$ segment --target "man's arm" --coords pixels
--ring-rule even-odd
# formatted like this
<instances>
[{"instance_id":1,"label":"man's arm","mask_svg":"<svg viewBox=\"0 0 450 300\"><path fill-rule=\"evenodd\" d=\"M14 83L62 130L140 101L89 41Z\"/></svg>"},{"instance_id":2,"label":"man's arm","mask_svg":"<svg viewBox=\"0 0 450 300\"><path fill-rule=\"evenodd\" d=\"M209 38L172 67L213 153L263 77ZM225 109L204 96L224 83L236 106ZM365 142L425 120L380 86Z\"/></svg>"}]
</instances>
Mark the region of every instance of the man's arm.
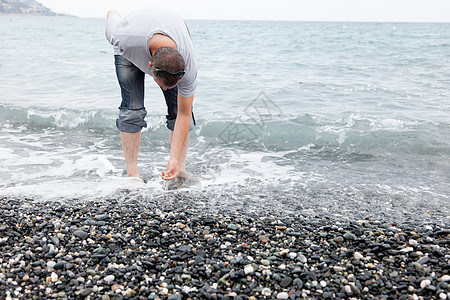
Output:
<instances>
[{"instance_id":1,"label":"man's arm","mask_svg":"<svg viewBox=\"0 0 450 300\"><path fill-rule=\"evenodd\" d=\"M115 14L119 14L117 11L113 10L109 10L107 14L106 18L109 18L110 14L115 13Z\"/></svg>"},{"instance_id":2,"label":"man's arm","mask_svg":"<svg viewBox=\"0 0 450 300\"><path fill-rule=\"evenodd\" d=\"M114 44L113 37L116 30L116 28L119 23L121 19L120 15L117 11L111 10L107 12L107 27L105 31L105 35L107 40L112 44Z\"/></svg>"},{"instance_id":3,"label":"man's arm","mask_svg":"<svg viewBox=\"0 0 450 300\"><path fill-rule=\"evenodd\" d=\"M169 162L168 160L166 171L161 173L161 177L166 180L170 180L176 178L179 174L179 159L182 152L182 149L189 131L190 124L191 120L191 112L194 96L184 97L179 94L177 99L178 107L178 112L172 139L170 155Z\"/></svg>"}]
</instances>

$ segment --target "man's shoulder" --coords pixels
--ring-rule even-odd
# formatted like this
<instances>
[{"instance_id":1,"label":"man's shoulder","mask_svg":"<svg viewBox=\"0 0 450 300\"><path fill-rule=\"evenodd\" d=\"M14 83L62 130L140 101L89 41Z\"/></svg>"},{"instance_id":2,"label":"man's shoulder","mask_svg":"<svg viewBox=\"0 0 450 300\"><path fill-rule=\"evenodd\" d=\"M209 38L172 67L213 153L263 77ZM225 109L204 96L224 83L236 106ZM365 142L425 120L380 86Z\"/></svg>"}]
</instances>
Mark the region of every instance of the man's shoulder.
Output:
<instances>
[{"instance_id":1,"label":"man's shoulder","mask_svg":"<svg viewBox=\"0 0 450 300\"><path fill-rule=\"evenodd\" d=\"M182 17L171 10L158 8L156 9L150 9L136 10L129 13L125 18L126 19L133 19L144 18L148 20L157 19L163 20L178 19L182 19Z\"/></svg>"}]
</instances>

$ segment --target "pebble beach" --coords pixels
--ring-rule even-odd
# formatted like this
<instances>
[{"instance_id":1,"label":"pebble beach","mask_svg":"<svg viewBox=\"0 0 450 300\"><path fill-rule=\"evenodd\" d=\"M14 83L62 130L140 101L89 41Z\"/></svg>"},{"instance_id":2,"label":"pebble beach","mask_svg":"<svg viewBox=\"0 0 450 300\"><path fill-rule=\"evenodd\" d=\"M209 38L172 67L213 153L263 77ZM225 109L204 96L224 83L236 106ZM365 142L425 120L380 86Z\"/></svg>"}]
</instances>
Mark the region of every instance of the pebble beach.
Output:
<instances>
[{"instance_id":1,"label":"pebble beach","mask_svg":"<svg viewBox=\"0 0 450 300\"><path fill-rule=\"evenodd\" d=\"M389 219L372 211L373 218L360 214L361 206L340 217L335 213L351 204L342 204L321 213L313 203L303 203L303 207L280 206L260 195L247 195L248 201L234 202L211 202L209 196L193 191L177 191L149 198L136 194L129 190L121 190L109 199L83 201L79 199L45 202L24 198L1 198L0 243L0 299L310 299L448 299L450 295L450 228L444 223L446 211L425 211L423 215L414 212L402 218Z\"/></svg>"},{"instance_id":2,"label":"pebble beach","mask_svg":"<svg viewBox=\"0 0 450 300\"><path fill-rule=\"evenodd\" d=\"M121 100L111 45L105 40L105 18L1 16L0 102L0 299L409 299L449 299L450 270L450 122L450 23L327 22L187 20L196 49L199 71L194 107L197 128L191 132L187 170L202 178L198 184L182 181L164 182L158 175L165 169L170 148L165 120L166 106L161 90L149 77L145 88L148 128L143 130L139 163L143 182L130 183L123 173L126 167L115 121Z\"/></svg>"}]
</instances>

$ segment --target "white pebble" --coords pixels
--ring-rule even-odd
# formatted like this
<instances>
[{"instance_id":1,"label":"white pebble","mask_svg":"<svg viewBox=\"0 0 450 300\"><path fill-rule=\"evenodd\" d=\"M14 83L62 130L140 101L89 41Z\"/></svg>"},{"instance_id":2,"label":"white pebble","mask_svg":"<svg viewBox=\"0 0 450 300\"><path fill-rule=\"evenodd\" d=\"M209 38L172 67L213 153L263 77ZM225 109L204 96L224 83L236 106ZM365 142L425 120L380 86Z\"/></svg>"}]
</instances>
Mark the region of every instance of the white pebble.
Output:
<instances>
[{"instance_id":1,"label":"white pebble","mask_svg":"<svg viewBox=\"0 0 450 300\"><path fill-rule=\"evenodd\" d=\"M110 283L113 281L114 281L115 277L114 275L109 275L105 277L104 280L105 282Z\"/></svg>"},{"instance_id":2,"label":"white pebble","mask_svg":"<svg viewBox=\"0 0 450 300\"><path fill-rule=\"evenodd\" d=\"M51 280L52 282L56 282L58 279L58 275L54 272L52 272L51 276Z\"/></svg>"},{"instance_id":3,"label":"white pebble","mask_svg":"<svg viewBox=\"0 0 450 300\"><path fill-rule=\"evenodd\" d=\"M438 279L441 281L447 282L450 281L450 275L444 275L440 278Z\"/></svg>"},{"instance_id":4,"label":"white pebble","mask_svg":"<svg viewBox=\"0 0 450 300\"><path fill-rule=\"evenodd\" d=\"M355 252L354 254L354 258L357 260L359 260L363 259L363 255L359 252Z\"/></svg>"},{"instance_id":5,"label":"white pebble","mask_svg":"<svg viewBox=\"0 0 450 300\"><path fill-rule=\"evenodd\" d=\"M56 264L56 262L50 260L50 261L47 262L47 267L50 268L54 268L54 267Z\"/></svg>"},{"instance_id":6,"label":"white pebble","mask_svg":"<svg viewBox=\"0 0 450 300\"><path fill-rule=\"evenodd\" d=\"M267 287L263 288L262 292L261 292L263 296L264 296L268 297L272 295L272 291L268 288Z\"/></svg>"},{"instance_id":7,"label":"white pebble","mask_svg":"<svg viewBox=\"0 0 450 300\"><path fill-rule=\"evenodd\" d=\"M423 289L430 285L431 285L431 281L428 279L424 279L420 284L421 288Z\"/></svg>"},{"instance_id":8,"label":"white pebble","mask_svg":"<svg viewBox=\"0 0 450 300\"><path fill-rule=\"evenodd\" d=\"M254 273L254 269L253 266L249 265L248 265L244 268L244 272L247 276L248 274L252 274Z\"/></svg>"},{"instance_id":9,"label":"white pebble","mask_svg":"<svg viewBox=\"0 0 450 300\"><path fill-rule=\"evenodd\" d=\"M447 299L447 294L446 294L443 292L439 294L439 298L444 300Z\"/></svg>"},{"instance_id":10,"label":"white pebble","mask_svg":"<svg viewBox=\"0 0 450 300\"><path fill-rule=\"evenodd\" d=\"M284 249L280 251L280 256L283 256L289 253L289 249Z\"/></svg>"},{"instance_id":11,"label":"white pebble","mask_svg":"<svg viewBox=\"0 0 450 300\"><path fill-rule=\"evenodd\" d=\"M418 243L417 240L411 239L409 241L410 246L415 247L419 244Z\"/></svg>"},{"instance_id":12,"label":"white pebble","mask_svg":"<svg viewBox=\"0 0 450 300\"><path fill-rule=\"evenodd\" d=\"M326 287L327 285L326 281L322 280L321 279L320 284L322 287Z\"/></svg>"},{"instance_id":13,"label":"white pebble","mask_svg":"<svg viewBox=\"0 0 450 300\"><path fill-rule=\"evenodd\" d=\"M344 268L340 266L334 266L333 268L335 272L342 272Z\"/></svg>"},{"instance_id":14,"label":"white pebble","mask_svg":"<svg viewBox=\"0 0 450 300\"><path fill-rule=\"evenodd\" d=\"M402 249L401 248L400 252L405 253L413 252L415 250L411 247L407 247Z\"/></svg>"},{"instance_id":15,"label":"white pebble","mask_svg":"<svg viewBox=\"0 0 450 300\"><path fill-rule=\"evenodd\" d=\"M277 299L288 299L289 297L288 293L286 292L281 292L277 294Z\"/></svg>"},{"instance_id":16,"label":"white pebble","mask_svg":"<svg viewBox=\"0 0 450 300\"><path fill-rule=\"evenodd\" d=\"M347 293L351 293L352 291L350 285L345 285L344 288L346 292Z\"/></svg>"},{"instance_id":17,"label":"white pebble","mask_svg":"<svg viewBox=\"0 0 450 300\"><path fill-rule=\"evenodd\" d=\"M295 259L297 257L297 253L293 252L290 252L288 255L289 258L291 259Z\"/></svg>"}]
</instances>

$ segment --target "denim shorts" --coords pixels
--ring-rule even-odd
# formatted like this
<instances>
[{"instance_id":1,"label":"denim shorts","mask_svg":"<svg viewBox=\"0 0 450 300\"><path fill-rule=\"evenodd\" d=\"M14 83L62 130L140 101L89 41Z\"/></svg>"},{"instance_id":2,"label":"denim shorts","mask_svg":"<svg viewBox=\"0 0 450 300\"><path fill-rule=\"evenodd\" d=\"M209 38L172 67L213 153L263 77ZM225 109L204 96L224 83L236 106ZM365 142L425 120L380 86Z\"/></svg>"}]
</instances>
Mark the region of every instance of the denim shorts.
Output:
<instances>
[{"instance_id":1,"label":"denim shorts","mask_svg":"<svg viewBox=\"0 0 450 300\"><path fill-rule=\"evenodd\" d=\"M148 127L145 119L147 112L144 106L144 85L145 73L128 60L119 55L115 55L115 64L117 76L121 90L122 101L119 110L118 118L116 121L117 128L121 131L133 133L141 131L143 127ZM176 86L163 92L167 107L166 125L169 130L174 130L178 109L177 103L178 95L178 87ZM193 130L195 127L195 121L193 112L192 111L190 127L189 130Z\"/></svg>"}]
</instances>

